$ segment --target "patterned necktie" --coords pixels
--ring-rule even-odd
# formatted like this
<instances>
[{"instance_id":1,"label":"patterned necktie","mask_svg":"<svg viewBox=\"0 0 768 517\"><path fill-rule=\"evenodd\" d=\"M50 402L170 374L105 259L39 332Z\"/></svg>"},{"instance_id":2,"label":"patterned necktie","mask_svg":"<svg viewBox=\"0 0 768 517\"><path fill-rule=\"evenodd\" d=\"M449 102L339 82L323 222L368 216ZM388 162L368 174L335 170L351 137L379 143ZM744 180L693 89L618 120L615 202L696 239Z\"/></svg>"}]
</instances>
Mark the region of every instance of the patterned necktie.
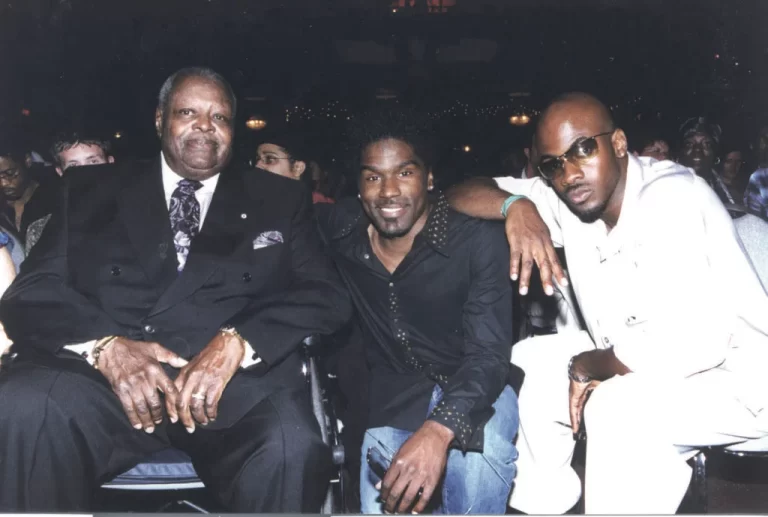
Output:
<instances>
[{"instance_id":1,"label":"patterned necktie","mask_svg":"<svg viewBox=\"0 0 768 517\"><path fill-rule=\"evenodd\" d=\"M172 194L169 209L170 218L178 264L177 270L181 272L184 268L192 241L199 231L200 225L200 206L194 193L203 186L201 182L196 180L182 179Z\"/></svg>"}]
</instances>

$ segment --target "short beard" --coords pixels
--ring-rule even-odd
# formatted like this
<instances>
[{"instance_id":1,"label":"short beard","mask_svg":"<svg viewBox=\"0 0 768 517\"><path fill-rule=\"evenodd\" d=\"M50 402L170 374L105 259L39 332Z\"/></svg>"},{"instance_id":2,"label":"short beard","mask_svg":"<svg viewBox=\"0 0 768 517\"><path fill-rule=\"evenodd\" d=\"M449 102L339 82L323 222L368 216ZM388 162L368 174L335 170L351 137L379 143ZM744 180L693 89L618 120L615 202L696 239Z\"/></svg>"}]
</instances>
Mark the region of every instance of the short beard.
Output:
<instances>
[{"instance_id":1,"label":"short beard","mask_svg":"<svg viewBox=\"0 0 768 517\"><path fill-rule=\"evenodd\" d=\"M388 231L378 226L375 221L372 221L375 228L380 237L384 239L394 239L402 237L409 233L413 226L395 231Z\"/></svg>"},{"instance_id":2,"label":"short beard","mask_svg":"<svg viewBox=\"0 0 768 517\"><path fill-rule=\"evenodd\" d=\"M596 222L603 214L608 204L608 200L598 206L585 211L580 210L572 205L567 197L561 195L561 198L568 207L570 211L576 215L582 222L590 224Z\"/></svg>"}]
</instances>

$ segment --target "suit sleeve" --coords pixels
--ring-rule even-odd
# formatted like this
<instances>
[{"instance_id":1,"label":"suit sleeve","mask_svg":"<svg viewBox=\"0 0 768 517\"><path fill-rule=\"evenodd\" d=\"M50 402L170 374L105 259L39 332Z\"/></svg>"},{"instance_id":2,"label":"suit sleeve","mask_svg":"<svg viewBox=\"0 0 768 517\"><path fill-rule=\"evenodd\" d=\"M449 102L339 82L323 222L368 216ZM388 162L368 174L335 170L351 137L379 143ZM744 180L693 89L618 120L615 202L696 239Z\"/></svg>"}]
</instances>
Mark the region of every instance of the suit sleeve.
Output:
<instances>
[{"instance_id":1,"label":"suit sleeve","mask_svg":"<svg viewBox=\"0 0 768 517\"><path fill-rule=\"evenodd\" d=\"M482 429L494 413L493 406L505 386L510 367L511 347L513 339L512 320L512 287L508 275L509 252L502 225L485 225L488 230L478 233L472 246L471 271L472 276L468 298L463 307L464 355L461 366L448 380L444 389L444 396L429 417L451 429L459 446L466 452L477 430Z\"/></svg>"},{"instance_id":2,"label":"suit sleeve","mask_svg":"<svg viewBox=\"0 0 768 517\"><path fill-rule=\"evenodd\" d=\"M56 199L53 213L40 239L22 265L21 273L5 293L0 303L0 317L10 338L19 346L28 346L54 353L66 345L80 343L110 335L119 335L122 328L97 305L72 288L70 282L68 253L72 231L69 222L69 210L70 186L65 184Z\"/></svg>"},{"instance_id":3,"label":"suit sleeve","mask_svg":"<svg viewBox=\"0 0 768 517\"><path fill-rule=\"evenodd\" d=\"M256 352L269 366L278 363L298 347L302 340L312 334L329 335L341 328L351 317L352 309L349 296L329 256L324 252L316 222L312 217L311 200L302 195L292 216L291 232L287 242L290 247L291 265L293 279L290 285L279 294L255 301L229 321L252 346Z\"/></svg>"}]
</instances>

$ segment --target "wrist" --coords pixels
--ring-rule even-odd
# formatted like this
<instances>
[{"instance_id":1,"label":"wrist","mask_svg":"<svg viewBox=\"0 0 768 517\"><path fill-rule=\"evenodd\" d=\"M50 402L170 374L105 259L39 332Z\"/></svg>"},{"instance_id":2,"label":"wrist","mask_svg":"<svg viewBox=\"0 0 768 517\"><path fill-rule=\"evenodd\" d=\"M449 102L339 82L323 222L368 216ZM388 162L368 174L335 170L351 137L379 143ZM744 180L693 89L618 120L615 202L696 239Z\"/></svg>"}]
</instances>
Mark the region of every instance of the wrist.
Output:
<instances>
[{"instance_id":1,"label":"wrist","mask_svg":"<svg viewBox=\"0 0 768 517\"><path fill-rule=\"evenodd\" d=\"M225 343L237 343L238 356L237 363L239 366L245 357L247 346L247 342L234 327L225 327L220 329L220 333L225 340Z\"/></svg>"},{"instance_id":2,"label":"wrist","mask_svg":"<svg viewBox=\"0 0 768 517\"><path fill-rule=\"evenodd\" d=\"M107 336L103 338L98 340L94 345L91 352L92 364L95 369L99 370L99 361L102 355L118 338L118 336Z\"/></svg>"},{"instance_id":3,"label":"wrist","mask_svg":"<svg viewBox=\"0 0 768 517\"><path fill-rule=\"evenodd\" d=\"M436 436L441 443L445 447L446 451L453 441L455 437L454 433L451 429L440 423L432 420L428 420L423 424L423 428Z\"/></svg>"},{"instance_id":4,"label":"wrist","mask_svg":"<svg viewBox=\"0 0 768 517\"><path fill-rule=\"evenodd\" d=\"M568 367L568 376L571 381L581 383L588 383L592 381L593 377L581 367L581 353L572 357L569 362Z\"/></svg>"},{"instance_id":5,"label":"wrist","mask_svg":"<svg viewBox=\"0 0 768 517\"><path fill-rule=\"evenodd\" d=\"M517 195L511 195L506 198L503 202L501 206L500 212L503 218L507 219L508 211L511 205L521 199L526 199L525 196Z\"/></svg>"}]
</instances>

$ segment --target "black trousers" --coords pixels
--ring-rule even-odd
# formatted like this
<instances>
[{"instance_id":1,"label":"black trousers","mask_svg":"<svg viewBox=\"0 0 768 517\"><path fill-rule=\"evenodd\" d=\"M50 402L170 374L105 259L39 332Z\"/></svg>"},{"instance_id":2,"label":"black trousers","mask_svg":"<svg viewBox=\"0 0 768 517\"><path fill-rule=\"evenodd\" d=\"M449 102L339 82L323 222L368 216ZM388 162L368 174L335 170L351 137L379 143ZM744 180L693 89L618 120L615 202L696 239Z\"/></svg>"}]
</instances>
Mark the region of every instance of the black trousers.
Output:
<instances>
[{"instance_id":1,"label":"black trousers","mask_svg":"<svg viewBox=\"0 0 768 517\"><path fill-rule=\"evenodd\" d=\"M167 419L151 434L133 429L109 386L93 374L52 367L38 362L16 360L0 372L0 512L52 512L88 510L96 489L105 482L138 463L147 455L169 446L177 447L189 454L201 479L228 510L236 512L319 512L332 470L329 450L322 442L306 389L277 390L257 404L236 423L223 429L207 430L200 426L190 435L180 423L170 424Z\"/></svg>"}]
</instances>

